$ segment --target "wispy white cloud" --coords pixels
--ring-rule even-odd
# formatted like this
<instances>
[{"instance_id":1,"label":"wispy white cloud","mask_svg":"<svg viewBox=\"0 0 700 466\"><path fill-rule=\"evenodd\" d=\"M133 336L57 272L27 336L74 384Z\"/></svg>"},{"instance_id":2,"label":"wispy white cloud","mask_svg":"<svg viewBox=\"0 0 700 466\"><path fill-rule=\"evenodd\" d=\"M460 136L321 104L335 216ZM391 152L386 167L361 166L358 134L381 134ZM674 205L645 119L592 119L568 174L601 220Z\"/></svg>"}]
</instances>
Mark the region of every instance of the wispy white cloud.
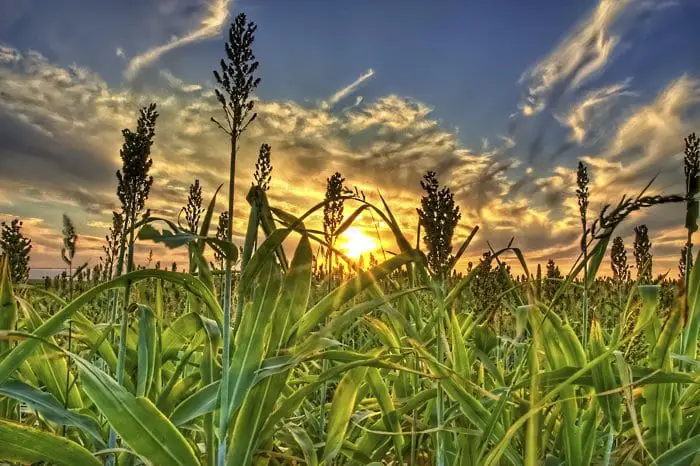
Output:
<instances>
[{"instance_id":1,"label":"wispy white cloud","mask_svg":"<svg viewBox=\"0 0 700 466\"><path fill-rule=\"evenodd\" d=\"M232 4L233 0L212 0L208 5L206 14L200 22L199 27L189 32L183 36L174 38L167 43L154 47L131 59L124 73L126 79L133 79L143 67L147 66L157 60L164 54L172 50L183 46L189 44L198 42L218 36L223 29L229 16L229 10Z\"/></svg>"},{"instance_id":2,"label":"wispy white cloud","mask_svg":"<svg viewBox=\"0 0 700 466\"><path fill-rule=\"evenodd\" d=\"M328 100L321 102L321 107L324 109L330 109L340 101L352 94L359 89L364 82L373 77L375 73L373 69L370 68L352 83L334 93ZM361 101L361 99L356 102L357 106Z\"/></svg>"},{"instance_id":3,"label":"wispy white cloud","mask_svg":"<svg viewBox=\"0 0 700 466\"><path fill-rule=\"evenodd\" d=\"M169 70L165 69L160 71L160 75L165 79L172 88L179 90L186 93L201 91L203 86L196 84L187 84L181 79L172 74Z\"/></svg>"},{"instance_id":4,"label":"wispy white cloud","mask_svg":"<svg viewBox=\"0 0 700 466\"><path fill-rule=\"evenodd\" d=\"M623 38L636 23L640 16L656 8L655 2L644 0L600 0L598 4L588 16L545 58L524 74L520 80L526 85L526 95L521 107L522 115L530 116L541 111L545 108L556 108L561 97L567 93L577 89L584 83L602 72L619 50Z\"/></svg>"},{"instance_id":5,"label":"wispy white cloud","mask_svg":"<svg viewBox=\"0 0 700 466\"><path fill-rule=\"evenodd\" d=\"M571 140L579 144L596 142L602 135L606 129L610 129L611 113L620 97L637 95L630 88L630 79L596 89L587 93L578 101L572 104L565 115L561 116L554 115L562 124L571 130Z\"/></svg>"},{"instance_id":6,"label":"wispy white cloud","mask_svg":"<svg viewBox=\"0 0 700 466\"><path fill-rule=\"evenodd\" d=\"M0 44L0 63L7 64L17 62L22 59L21 53L17 50L11 47Z\"/></svg>"}]
</instances>

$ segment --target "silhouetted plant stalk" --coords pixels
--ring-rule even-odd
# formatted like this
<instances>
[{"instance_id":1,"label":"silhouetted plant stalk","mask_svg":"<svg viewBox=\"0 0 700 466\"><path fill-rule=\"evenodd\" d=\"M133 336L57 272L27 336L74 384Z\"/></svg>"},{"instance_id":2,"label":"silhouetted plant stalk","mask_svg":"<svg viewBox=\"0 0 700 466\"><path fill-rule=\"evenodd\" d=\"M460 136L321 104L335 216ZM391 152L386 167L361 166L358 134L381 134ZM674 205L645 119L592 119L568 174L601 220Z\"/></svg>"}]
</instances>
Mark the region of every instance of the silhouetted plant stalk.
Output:
<instances>
[{"instance_id":1,"label":"silhouetted plant stalk","mask_svg":"<svg viewBox=\"0 0 700 466\"><path fill-rule=\"evenodd\" d=\"M63 226L62 230L63 238L63 247L61 251L62 260L68 265L69 269L68 279L69 281L69 301L72 301L73 293L73 262L76 251L78 237L72 220L65 214L63 216ZM64 409L67 409L69 396L70 384L70 355L67 358L67 367L65 385L65 390ZM69 355L72 347L72 318L68 322L68 339L67 344ZM66 427L64 424L63 429L63 436L66 436Z\"/></svg>"},{"instance_id":2,"label":"silhouetted plant stalk","mask_svg":"<svg viewBox=\"0 0 700 466\"><path fill-rule=\"evenodd\" d=\"M105 236L105 243L103 246L104 257L102 258L103 266L104 280L110 280L113 276L115 263L118 258L123 227L123 217L121 213L117 212L112 212L112 226L110 227L108 235Z\"/></svg>"},{"instance_id":3,"label":"silhouetted plant stalk","mask_svg":"<svg viewBox=\"0 0 700 466\"><path fill-rule=\"evenodd\" d=\"M260 147L255 167L253 186L258 188L261 193L265 193L269 190L271 181L271 175L273 168L271 162L271 149L270 145L263 143ZM258 211L262 211L263 207L262 203L264 195L259 193L254 196L254 202L256 203ZM258 249L257 236L253 243L253 251ZM242 262L247 260L245 253L242 258Z\"/></svg>"},{"instance_id":4,"label":"silhouetted plant stalk","mask_svg":"<svg viewBox=\"0 0 700 466\"><path fill-rule=\"evenodd\" d=\"M268 191L271 183L271 175L273 168L271 162L271 147L267 144L262 144L260 148L255 167L256 168L254 176L255 184L263 191Z\"/></svg>"},{"instance_id":5,"label":"silhouetted plant stalk","mask_svg":"<svg viewBox=\"0 0 700 466\"><path fill-rule=\"evenodd\" d=\"M682 247L681 251L678 268L679 272L679 277L681 282L685 283L687 273L689 269L687 261L690 260L689 264L692 269L692 256L688 257L688 245L686 244Z\"/></svg>"},{"instance_id":6,"label":"silhouetted plant stalk","mask_svg":"<svg viewBox=\"0 0 700 466\"><path fill-rule=\"evenodd\" d=\"M224 211L219 216L216 234L216 238L223 241L227 240L228 234L229 215L228 211ZM214 248L215 254L215 259L220 270L224 270L224 265L225 257L221 250ZM219 275L219 298L223 308L224 292L223 276Z\"/></svg>"},{"instance_id":7,"label":"silhouetted plant stalk","mask_svg":"<svg viewBox=\"0 0 700 466\"><path fill-rule=\"evenodd\" d=\"M332 176L327 179L327 187L325 195L325 203L323 209L323 224L324 238L327 245L325 261L326 265L326 276L328 293L332 291L334 272L334 256L333 251L337 238L336 232L343 220L344 216L344 195L346 191L344 184L345 180L339 172L335 172ZM328 384L324 383L321 388L320 423L320 431L324 432L326 416L325 411L325 406ZM324 359L322 366L323 371L327 370L328 366L328 362Z\"/></svg>"},{"instance_id":8,"label":"silhouetted plant stalk","mask_svg":"<svg viewBox=\"0 0 700 466\"><path fill-rule=\"evenodd\" d=\"M61 251L61 255L63 262L69 267L69 300L72 300L73 290L73 260L76 252L76 248L78 237L76 233L74 225L71 219L65 214L63 216L63 226L62 230L63 238L63 247Z\"/></svg>"},{"instance_id":9,"label":"silhouetted plant stalk","mask_svg":"<svg viewBox=\"0 0 700 466\"><path fill-rule=\"evenodd\" d=\"M116 175L118 180L117 195L121 203L123 224L121 230L119 256L116 266L116 277L121 276L123 272L125 251L128 247L127 266L127 273L133 269L133 257L136 219L143 210L153 182L153 177L148 174L153 163L150 155L152 146L154 141L156 121L159 115L156 109L156 104L152 102L149 106L141 108L135 132L127 128L122 130L124 141L120 154L122 161L122 169L118 171ZM126 342L128 326L128 318L127 314L131 284L128 280L124 287L123 307L121 319L116 379L119 385L123 385L126 356ZM112 296L112 322L116 322L116 318L118 303L118 289L115 290ZM114 430L110 429L108 448L114 448L116 444L116 434ZM108 459L109 465L113 464L114 456L110 455Z\"/></svg>"},{"instance_id":10,"label":"silhouetted plant stalk","mask_svg":"<svg viewBox=\"0 0 700 466\"><path fill-rule=\"evenodd\" d=\"M252 93L261 81L255 74L259 64L255 59L252 48L257 27L254 22L247 22L245 13L239 13L230 27L228 41L225 45L226 57L220 61L221 73L214 71L214 75L219 88L214 91L223 111L226 122L222 123L211 117L212 121L230 137L230 160L227 242L232 242L236 162L239 139L244 131L255 119L257 114L253 112L254 104ZM223 364L220 408L222 413L228 412L228 373L230 362L232 277L233 264L230 257L226 257L226 267L224 297L223 348ZM216 463L221 466L225 465L228 422L228 416L220 415L219 449ZM242 303L239 297L234 320L234 335L240 318Z\"/></svg>"},{"instance_id":11,"label":"silhouetted plant stalk","mask_svg":"<svg viewBox=\"0 0 700 466\"><path fill-rule=\"evenodd\" d=\"M630 280L630 275L629 266L627 262L627 252L624 245L624 240L620 235L614 238L611 250L611 267L613 274L613 279L617 286L618 296L618 304L621 305L622 287Z\"/></svg>"},{"instance_id":12,"label":"silhouetted plant stalk","mask_svg":"<svg viewBox=\"0 0 700 466\"><path fill-rule=\"evenodd\" d=\"M647 284L651 282L652 278L652 263L651 244L648 233L648 229L646 225L634 226L635 237L634 242L634 254L636 262L637 274L637 279L642 283Z\"/></svg>"},{"instance_id":13,"label":"silhouetted plant stalk","mask_svg":"<svg viewBox=\"0 0 700 466\"><path fill-rule=\"evenodd\" d=\"M452 245L454 230L461 216L459 209L455 204L453 195L447 186L440 188L436 174L432 171L428 171L421 182L422 187L426 194L421 199L421 208L417 209L420 224L425 233L423 238L428 250L427 258L437 297L436 317L437 327L437 361L442 364L445 357L445 349L443 344L446 309L444 309L445 281L453 264ZM442 387L438 381L437 400L437 407L436 411L438 430L436 434L437 442L437 466L443 466L447 464L443 427L444 421L444 403Z\"/></svg>"},{"instance_id":14,"label":"silhouetted plant stalk","mask_svg":"<svg viewBox=\"0 0 700 466\"><path fill-rule=\"evenodd\" d=\"M120 154L123 164L122 169L117 172L118 185L116 194L121 202L124 220L120 258L117 264L117 277L123 272L123 259L124 251L128 249L127 272L133 271L133 253L135 233L135 225L138 217L143 211L153 183L153 177L148 174L153 163L150 157L151 147L154 141L156 121L159 115L155 108L157 104L153 103L141 109L136 132L126 129L122 130L124 141Z\"/></svg>"},{"instance_id":15,"label":"silhouetted plant stalk","mask_svg":"<svg viewBox=\"0 0 700 466\"><path fill-rule=\"evenodd\" d=\"M582 229L582 233L580 246L583 256L584 271L583 280L582 320L582 340L585 348L587 344L588 332L588 296L589 292L588 277L588 252L587 245L588 241L587 216L587 210L589 202L589 191L588 187L590 180L589 180L587 168L584 163L579 160L577 174L577 188L576 192Z\"/></svg>"},{"instance_id":16,"label":"silhouetted plant stalk","mask_svg":"<svg viewBox=\"0 0 700 466\"><path fill-rule=\"evenodd\" d=\"M327 187L325 195L325 204L323 210L324 220L323 218L324 239L331 248L327 248L326 266L328 279L328 288L331 289L333 280L333 251L337 238L336 231L340 226L344 217L344 200L343 195L346 190L344 186L345 179L339 172L335 172L331 177L327 179Z\"/></svg>"},{"instance_id":17,"label":"silhouetted plant stalk","mask_svg":"<svg viewBox=\"0 0 700 466\"><path fill-rule=\"evenodd\" d=\"M687 291L689 284L690 271L692 268L692 250L693 246L692 241L692 234L699 228L697 223L700 210L698 201L696 198L700 189L700 140L693 132L685 139L684 164L684 169L686 188L686 215L685 226L687 230L687 239L685 247L685 258L683 275L685 288Z\"/></svg>"},{"instance_id":18,"label":"silhouetted plant stalk","mask_svg":"<svg viewBox=\"0 0 700 466\"><path fill-rule=\"evenodd\" d=\"M8 225L5 221L1 223L0 240L0 248L7 261L6 265L9 270L12 282L17 284L28 281L30 271L29 262L30 253L32 248L32 241L22 233L23 222L18 219L13 219Z\"/></svg>"},{"instance_id":19,"label":"silhouetted plant stalk","mask_svg":"<svg viewBox=\"0 0 700 466\"><path fill-rule=\"evenodd\" d=\"M185 220L188 231L194 234L197 234L201 215L203 211L202 202L202 188L198 179L196 179L193 184L190 185L189 192L186 204L181 211L185 216Z\"/></svg>"},{"instance_id":20,"label":"silhouetted plant stalk","mask_svg":"<svg viewBox=\"0 0 700 466\"><path fill-rule=\"evenodd\" d=\"M461 216L459 207L455 206L453 195L448 187L440 188L435 172L428 171L421 182L422 187L427 194L421 198L421 208L417 209L421 225L425 233L423 238L428 250L428 266L435 277L444 281L447 277L452 259L452 241L454 230Z\"/></svg>"},{"instance_id":21,"label":"silhouetted plant stalk","mask_svg":"<svg viewBox=\"0 0 700 466\"><path fill-rule=\"evenodd\" d=\"M186 228L191 234L197 235L201 215L203 211L202 202L202 186L197 178L190 186L186 203L181 210L181 215L184 214L185 218ZM188 249L189 273L195 275L197 272L195 261L192 251ZM187 293L187 306L188 312L193 312L196 299L191 293Z\"/></svg>"}]
</instances>

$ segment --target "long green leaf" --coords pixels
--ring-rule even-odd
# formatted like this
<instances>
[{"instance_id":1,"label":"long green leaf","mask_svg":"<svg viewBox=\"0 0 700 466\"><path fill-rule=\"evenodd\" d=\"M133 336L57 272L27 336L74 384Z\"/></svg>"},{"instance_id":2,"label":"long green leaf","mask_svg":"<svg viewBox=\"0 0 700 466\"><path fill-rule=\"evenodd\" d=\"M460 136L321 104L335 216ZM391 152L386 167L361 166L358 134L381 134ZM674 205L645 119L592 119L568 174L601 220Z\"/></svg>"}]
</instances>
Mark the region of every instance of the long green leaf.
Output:
<instances>
[{"instance_id":1,"label":"long green leaf","mask_svg":"<svg viewBox=\"0 0 700 466\"><path fill-rule=\"evenodd\" d=\"M359 392L367 372L367 367L358 367L347 372L340 381L335 391L328 420L328 430L322 459L327 462L336 457L342 448L348 426L356 405Z\"/></svg>"},{"instance_id":2,"label":"long green leaf","mask_svg":"<svg viewBox=\"0 0 700 466\"><path fill-rule=\"evenodd\" d=\"M65 438L22 425L0 420L0 460L27 463L33 463L45 461L58 466L99 466L103 464L83 447Z\"/></svg>"},{"instance_id":3,"label":"long green leaf","mask_svg":"<svg viewBox=\"0 0 700 466\"><path fill-rule=\"evenodd\" d=\"M138 454L155 464L162 465L198 466L199 463L192 449L185 438L169 420L146 398L133 396L111 378L80 358L74 359L78 365L83 389L120 437Z\"/></svg>"},{"instance_id":4,"label":"long green leaf","mask_svg":"<svg viewBox=\"0 0 700 466\"><path fill-rule=\"evenodd\" d=\"M0 385L0 394L26 404L29 408L42 414L46 420L61 425L73 426L78 428L92 437L101 447L105 446L100 430L99 426L93 418L75 412L67 409L51 394L39 390L18 380L11 380Z\"/></svg>"}]
</instances>

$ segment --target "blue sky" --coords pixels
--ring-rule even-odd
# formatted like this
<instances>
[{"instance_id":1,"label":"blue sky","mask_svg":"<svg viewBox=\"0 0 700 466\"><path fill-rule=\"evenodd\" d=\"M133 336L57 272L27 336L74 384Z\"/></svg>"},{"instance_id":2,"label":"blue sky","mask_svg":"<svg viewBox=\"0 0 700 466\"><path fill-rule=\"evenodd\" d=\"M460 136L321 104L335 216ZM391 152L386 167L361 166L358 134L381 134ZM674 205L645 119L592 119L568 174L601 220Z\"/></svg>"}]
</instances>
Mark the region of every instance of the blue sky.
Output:
<instances>
[{"instance_id":1,"label":"blue sky","mask_svg":"<svg viewBox=\"0 0 700 466\"><path fill-rule=\"evenodd\" d=\"M353 183L394 193L410 229L422 171L432 167L456 192L464 210L462 236L476 223L488 234L476 247L517 237L536 262L551 256L566 262L575 251L575 206L571 199L573 170L579 157L589 162L595 185L594 209L644 185L657 172L659 189L676 191L682 187L678 157L686 132L700 128L699 89L700 2L631 0L539 1L494 0L490 1L161 0L157 1L7 0L0 7L0 41L5 59L0 61L0 114L9 137L0 145L0 165L13 188L0 193L0 213L28 218L30 227L46 237L60 229L60 213L65 210L78 219L93 258L112 207L113 171L118 166L119 128L132 124L139 105L149 100L159 101L165 135L155 161L154 209L177 214L176 200L195 176L211 187L220 181L225 162L224 143L206 123L217 107L211 97L212 73L223 51L223 33L234 15L243 10L258 24L255 47L262 79L258 92L262 121L249 137L250 161L262 139L272 143L279 184L270 194L300 210L322 191L326 175L341 169ZM680 248L677 212L672 208L662 216L639 216L657 235L656 250L661 262L671 267ZM37 263L52 264L53 239L37 241ZM294 181L303 169L315 174L305 190L294 189ZM72 188L63 187L52 176L63 171ZM158 47L179 39L179 45L157 54ZM29 169L39 160L56 169ZM345 98L324 107L338 91ZM86 127L92 137L75 138ZM242 171L242 191L250 169ZM628 238L632 223L620 232Z\"/></svg>"}]
</instances>

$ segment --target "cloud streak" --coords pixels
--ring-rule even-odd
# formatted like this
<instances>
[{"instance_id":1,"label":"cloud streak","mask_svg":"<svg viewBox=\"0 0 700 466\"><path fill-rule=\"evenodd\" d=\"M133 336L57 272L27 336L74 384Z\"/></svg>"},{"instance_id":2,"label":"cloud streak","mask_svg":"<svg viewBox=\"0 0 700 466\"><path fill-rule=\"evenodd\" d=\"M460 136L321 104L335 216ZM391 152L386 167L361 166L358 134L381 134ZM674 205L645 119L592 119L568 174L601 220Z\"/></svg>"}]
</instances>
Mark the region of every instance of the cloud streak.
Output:
<instances>
[{"instance_id":1,"label":"cloud streak","mask_svg":"<svg viewBox=\"0 0 700 466\"><path fill-rule=\"evenodd\" d=\"M321 103L321 107L324 109L329 109L336 105L339 102L355 92L361 87L364 82L373 77L375 73L373 69L370 68L352 83L336 92L327 100ZM361 99L357 101L356 106L361 102Z\"/></svg>"},{"instance_id":2,"label":"cloud streak","mask_svg":"<svg viewBox=\"0 0 700 466\"><path fill-rule=\"evenodd\" d=\"M164 54L182 46L198 42L218 36L223 29L228 19L229 13L233 0L211 0L208 6L206 15L201 20L199 27L189 32L182 37L175 38L167 43L154 47L131 59L123 75L129 80L133 79L139 72L142 68L147 66L159 59Z\"/></svg>"},{"instance_id":3,"label":"cloud streak","mask_svg":"<svg viewBox=\"0 0 700 466\"><path fill-rule=\"evenodd\" d=\"M601 0L588 17L583 20L550 54L522 76L521 81L526 87L526 96L520 108L523 115L531 116L548 108L555 109L563 95L580 88L583 84L602 72L619 49L623 37L637 24L640 16L653 10L653 3L645 0Z\"/></svg>"}]
</instances>

